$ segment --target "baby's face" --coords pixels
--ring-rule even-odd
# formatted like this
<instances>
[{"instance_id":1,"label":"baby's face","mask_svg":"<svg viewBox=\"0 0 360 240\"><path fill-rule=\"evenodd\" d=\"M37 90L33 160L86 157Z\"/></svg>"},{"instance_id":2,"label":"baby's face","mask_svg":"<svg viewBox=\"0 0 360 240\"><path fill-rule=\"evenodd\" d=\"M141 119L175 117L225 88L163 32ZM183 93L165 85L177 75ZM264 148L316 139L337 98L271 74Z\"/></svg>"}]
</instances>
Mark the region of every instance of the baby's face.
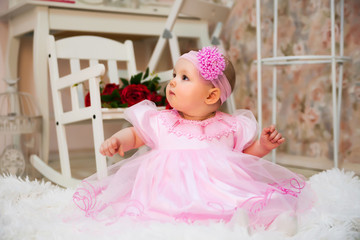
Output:
<instances>
[{"instance_id":1,"label":"baby's face","mask_svg":"<svg viewBox=\"0 0 360 240\"><path fill-rule=\"evenodd\" d=\"M181 112L191 115L198 114L200 109L204 107L205 101L209 94L209 90L213 87L211 83L201 78L199 73L195 66L189 61L185 59L179 59L176 64L173 71L173 78L167 86L166 91L166 96L168 101L172 107Z\"/></svg>"}]
</instances>

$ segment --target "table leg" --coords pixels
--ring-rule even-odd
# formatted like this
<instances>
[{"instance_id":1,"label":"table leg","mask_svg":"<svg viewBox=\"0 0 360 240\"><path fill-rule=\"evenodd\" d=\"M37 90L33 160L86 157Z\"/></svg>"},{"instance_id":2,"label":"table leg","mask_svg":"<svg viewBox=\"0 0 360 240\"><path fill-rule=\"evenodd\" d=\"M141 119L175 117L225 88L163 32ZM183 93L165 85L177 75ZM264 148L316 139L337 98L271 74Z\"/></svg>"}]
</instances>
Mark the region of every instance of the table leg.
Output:
<instances>
[{"instance_id":1,"label":"table leg","mask_svg":"<svg viewBox=\"0 0 360 240\"><path fill-rule=\"evenodd\" d=\"M36 92L36 99L39 104L43 119L42 134L41 146L42 151L40 154L40 158L46 163L48 162L49 152L49 108L48 87L47 46L47 38L49 33L48 12L47 7L38 7L35 9L36 13L36 19L34 29L33 52L33 61L34 77L34 81Z\"/></svg>"},{"instance_id":2,"label":"table leg","mask_svg":"<svg viewBox=\"0 0 360 240\"><path fill-rule=\"evenodd\" d=\"M10 29L8 39L8 45L6 55L6 62L5 60L6 68L5 78L8 79L14 80L18 78L18 60L20 44L20 38L16 37L13 32L11 28ZM20 107L19 102L16 101L11 103L12 106L7 110L13 112L20 114ZM21 136L17 134L13 134L12 144L13 144L17 146L20 146L21 140ZM4 149L8 146L4 145ZM6 145L6 140L5 143Z\"/></svg>"},{"instance_id":3,"label":"table leg","mask_svg":"<svg viewBox=\"0 0 360 240\"><path fill-rule=\"evenodd\" d=\"M9 33L8 44L5 64L6 62L6 78L13 79L19 78L18 77L18 60L20 43L20 39L12 34L11 29L10 29Z\"/></svg>"}]
</instances>

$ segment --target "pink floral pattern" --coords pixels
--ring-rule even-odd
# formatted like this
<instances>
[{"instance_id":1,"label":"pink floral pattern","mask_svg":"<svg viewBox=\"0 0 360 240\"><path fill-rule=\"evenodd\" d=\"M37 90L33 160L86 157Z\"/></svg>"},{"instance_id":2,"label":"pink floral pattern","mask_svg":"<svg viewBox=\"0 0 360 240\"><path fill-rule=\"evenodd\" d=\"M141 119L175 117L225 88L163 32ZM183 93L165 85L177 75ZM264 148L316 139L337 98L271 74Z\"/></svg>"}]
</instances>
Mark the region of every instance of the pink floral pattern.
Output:
<instances>
[{"instance_id":1,"label":"pink floral pattern","mask_svg":"<svg viewBox=\"0 0 360 240\"><path fill-rule=\"evenodd\" d=\"M333 157L333 136L331 81L331 64L315 64L313 65L296 65L278 68L277 74L278 84L277 96L278 104L278 121L277 126L287 139L286 143L281 146L280 150L290 154L307 156L315 158L326 157L330 162ZM278 56L301 55L330 55L331 36L330 31L330 5L328 0L305 0L301 1L279 1L278 38ZM360 115L360 0L350 0L344 2L344 43L344 55L352 57L352 63L344 63L343 84L340 135L340 160L343 162L360 163L360 133L359 129ZM256 58L256 30L255 1L238 0L225 26L223 38L228 56L233 63L237 72L237 84L234 94L238 108L248 108L257 114L257 71L255 62ZM272 34L273 20L273 1L262 1L262 57L272 57L272 50L273 38ZM263 66L263 120L265 125L271 124L271 115L272 67ZM335 20L336 43L338 47L340 36L340 2L335 2L336 13Z\"/></svg>"},{"instance_id":2,"label":"pink floral pattern","mask_svg":"<svg viewBox=\"0 0 360 240\"><path fill-rule=\"evenodd\" d=\"M168 110L166 111L160 111L159 116L163 125L167 127L169 133L177 134L175 135L180 136L184 136L189 139L196 138L202 141L206 140L211 141L214 139L219 139L224 136L228 136L229 134L237 131L237 121L235 117L221 112L216 112L216 115L214 117L201 121L183 119L176 110ZM197 131L199 126L202 129L201 132ZM218 125L218 122L223 123Z\"/></svg>"}]
</instances>

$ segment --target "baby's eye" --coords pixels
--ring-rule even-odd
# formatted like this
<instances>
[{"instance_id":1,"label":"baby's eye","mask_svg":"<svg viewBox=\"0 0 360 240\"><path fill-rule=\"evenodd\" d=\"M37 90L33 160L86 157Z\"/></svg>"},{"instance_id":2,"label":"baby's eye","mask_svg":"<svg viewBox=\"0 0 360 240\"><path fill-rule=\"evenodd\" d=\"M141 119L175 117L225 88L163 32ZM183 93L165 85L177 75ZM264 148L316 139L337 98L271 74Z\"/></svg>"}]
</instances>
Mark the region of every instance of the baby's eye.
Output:
<instances>
[{"instance_id":1,"label":"baby's eye","mask_svg":"<svg viewBox=\"0 0 360 240\"><path fill-rule=\"evenodd\" d=\"M173 78L177 77L176 76L176 73L173 73Z\"/></svg>"},{"instance_id":2,"label":"baby's eye","mask_svg":"<svg viewBox=\"0 0 360 240\"><path fill-rule=\"evenodd\" d=\"M182 80L186 80L185 81L189 80L187 76L185 75L183 75Z\"/></svg>"}]
</instances>

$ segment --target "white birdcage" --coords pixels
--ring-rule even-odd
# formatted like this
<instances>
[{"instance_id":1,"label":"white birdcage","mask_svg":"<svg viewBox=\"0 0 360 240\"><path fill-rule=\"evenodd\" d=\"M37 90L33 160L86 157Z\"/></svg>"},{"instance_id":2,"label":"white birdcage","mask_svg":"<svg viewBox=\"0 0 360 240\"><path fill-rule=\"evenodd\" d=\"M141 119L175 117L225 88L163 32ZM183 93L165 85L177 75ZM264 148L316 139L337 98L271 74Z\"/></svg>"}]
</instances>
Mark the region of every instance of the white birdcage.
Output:
<instances>
[{"instance_id":1,"label":"white birdcage","mask_svg":"<svg viewBox=\"0 0 360 240\"><path fill-rule=\"evenodd\" d=\"M31 174L33 170L30 165L28 159L31 154L39 154L40 150L40 137L42 120L39 109L31 95L27 93L17 91L17 85L18 79L14 80L6 79L8 86L6 92L0 94L0 173L10 174L18 176L22 176Z\"/></svg>"}]
</instances>

